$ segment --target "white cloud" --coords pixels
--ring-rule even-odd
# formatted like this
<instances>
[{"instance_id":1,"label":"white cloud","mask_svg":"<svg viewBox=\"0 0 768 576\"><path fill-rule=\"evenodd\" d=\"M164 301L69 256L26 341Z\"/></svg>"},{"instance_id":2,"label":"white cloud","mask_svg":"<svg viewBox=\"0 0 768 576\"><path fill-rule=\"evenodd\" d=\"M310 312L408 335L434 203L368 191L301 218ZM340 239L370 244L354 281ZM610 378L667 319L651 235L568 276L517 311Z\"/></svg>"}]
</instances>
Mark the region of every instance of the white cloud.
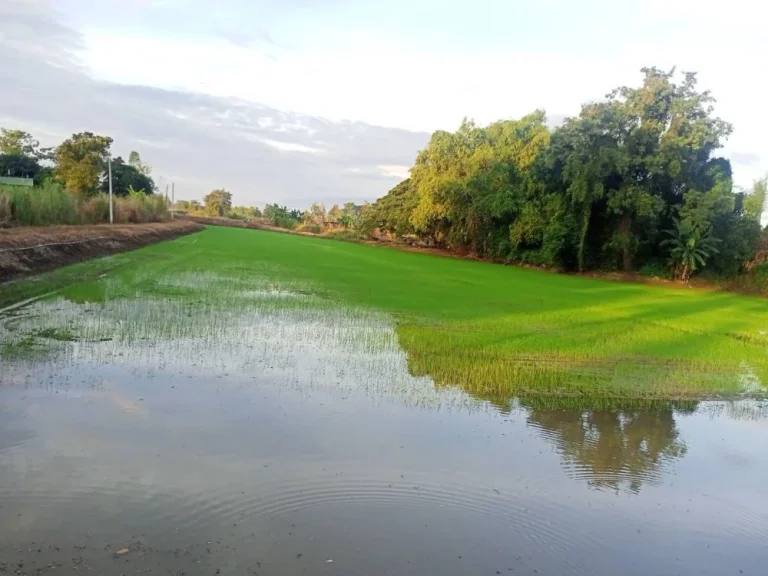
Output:
<instances>
[{"instance_id":1,"label":"white cloud","mask_svg":"<svg viewBox=\"0 0 768 576\"><path fill-rule=\"evenodd\" d=\"M262 138L260 141L276 149L283 151L303 152L313 154L322 154L328 152L325 150L297 143L289 142L285 142L269 139Z\"/></svg>"},{"instance_id":2,"label":"white cloud","mask_svg":"<svg viewBox=\"0 0 768 576\"><path fill-rule=\"evenodd\" d=\"M752 153L762 147L763 135L768 132L768 117L762 113L768 81L763 74L744 74L743 67L734 65L733 53L720 43L692 43L688 37L644 40L642 35L600 54L549 52L544 45L521 50L503 49L470 53L432 50L399 44L397 37L385 40L353 30L336 30L332 39L305 50L278 50L277 59L257 48L237 45L216 37L158 36L135 30L86 30L84 61L94 75L110 81L198 91L222 97L235 97L338 121L348 119L414 130L454 129L465 115L484 123L507 117L517 117L542 107L553 115L577 114L582 103L601 98L617 85L638 84L641 66L652 64L665 68L700 71L700 86L712 90L718 99L717 112L736 126L728 149ZM753 53L753 69L768 68L768 58L759 50L765 43L758 35L740 40L739 53ZM768 158L751 166L735 165L736 180L743 185L768 170ZM688 4L677 4L668 19L672 23L690 13ZM700 15L704 30L711 28L718 18Z\"/></svg>"},{"instance_id":3,"label":"white cloud","mask_svg":"<svg viewBox=\"0 0 768 576\"><path fill-rule=\"evenodd\" d=\"M401 179L405 179L409 177L409 167L400 165L380 165L378 167L382 175L388 177Z\"/></svg>"}]
</instances>

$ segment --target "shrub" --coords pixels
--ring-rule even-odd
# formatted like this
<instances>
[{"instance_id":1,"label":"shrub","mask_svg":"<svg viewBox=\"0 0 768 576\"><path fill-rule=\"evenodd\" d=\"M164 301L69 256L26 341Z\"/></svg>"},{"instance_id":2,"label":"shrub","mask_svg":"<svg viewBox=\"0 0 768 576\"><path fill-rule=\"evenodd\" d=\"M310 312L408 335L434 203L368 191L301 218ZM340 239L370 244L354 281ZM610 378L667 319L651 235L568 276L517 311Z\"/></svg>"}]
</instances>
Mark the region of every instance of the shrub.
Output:
<instances>
[{"instance_id":1,"label":"shrub","mask_svg":"<svg viewBox=\"0 0 768 576\"><path fill-rule=\"evenodd\" d=\"M665 264L659 261L651 260L642 265L638 273L643 276L661 278L669 278L670 276L669 267Z\"/></svg>"},{"instance_id":2,"label":"shrub","mask_svg":"<svg viewBox=\"0 0 768 576\"><path fill-rule=\"evenodd\" d=\"M343 229L339 230L336 230L326 233L326 237L332 238L338 240L354 242L359 241L363 239L363 235L359 231L352 229Z\"/></svg>"}]
</instances>

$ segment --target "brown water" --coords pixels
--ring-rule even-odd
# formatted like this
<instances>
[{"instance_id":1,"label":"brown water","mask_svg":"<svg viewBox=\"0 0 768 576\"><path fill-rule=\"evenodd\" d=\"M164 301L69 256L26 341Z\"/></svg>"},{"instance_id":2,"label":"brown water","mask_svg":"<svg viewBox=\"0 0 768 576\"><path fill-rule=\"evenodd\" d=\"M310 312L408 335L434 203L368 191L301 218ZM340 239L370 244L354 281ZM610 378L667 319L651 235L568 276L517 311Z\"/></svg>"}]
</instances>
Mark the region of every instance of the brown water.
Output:
<instances>
[{"instance_id":1,"label":"brown water","mask_svg":"<svg viewBox=\"0 0 768 576\"><path fill-rule=\"evenodd\" d=\"M4 358L0 379L0 574L252 574L417 575L430 574L647 575L767 574L768 559L768 405L749 401L595 409L602 401L513 400L500 406L473 399L460 390L436 389L428 379L411 378L386 318L308 308L287 310L273 304L291 295L271 292L271 304L247 313L187 316L167 302L74 303L61 299L31 304L1 317L4 333L30 334L35 325L59 329L36 338L46 350ZM185 332L176 321L182 316L197 329L201 336ZM62 329L68 326L82 336L74 341Z\"/></svg>"}]
</instances>

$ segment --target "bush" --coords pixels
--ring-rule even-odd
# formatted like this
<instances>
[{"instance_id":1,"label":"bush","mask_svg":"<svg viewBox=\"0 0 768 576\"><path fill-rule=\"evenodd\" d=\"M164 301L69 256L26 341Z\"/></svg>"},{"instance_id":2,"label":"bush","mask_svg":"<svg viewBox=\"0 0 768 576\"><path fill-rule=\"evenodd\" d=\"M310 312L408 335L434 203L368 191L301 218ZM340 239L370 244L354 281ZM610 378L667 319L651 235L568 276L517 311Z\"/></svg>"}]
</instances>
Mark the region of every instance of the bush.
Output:
<instances>
[{"instance_id":1,"label":"bush","mask_svg":"<svg viewBox=\"0 0 768 576\"><path fill-rule=\"evenodd\" d=\"M327 237L338 240L355 242L363 239L363 235L359 231L352 229L341 229L332 231L325 234Z\"/></svg>"},{"instance_id":2,"label":"bush","mask_svg":"<svg viewBox=\"0 0 768 576\"><path fill-rule=\"evenodd\" d=\"M662 262L656 261L649 261L642 265L642 266L639 270L639 274L643 276L655 278L669 278L670 276L669 266Z\"/></svg>"},{"instance_id":3,"label":"bush","mask_svg":"<svg viewBox=\"0 0 768 576\"><path fill-rule=\"evenodd\" d=\"M744 275L755 288L763 293L768 292L768 262L764 262L753 267L748 273Z\"/></svg>"},{"instance_id":4,"label":"bush","mask_svg":"<svg viewBox=\"0 0 768 576\"><path fill-rule=\"evenodd\" d=\"M293 218L280 216L276 216L272 221L275 226L291 230L295 229L298 226L299 222Z\"/></svg>"}]
</instances>

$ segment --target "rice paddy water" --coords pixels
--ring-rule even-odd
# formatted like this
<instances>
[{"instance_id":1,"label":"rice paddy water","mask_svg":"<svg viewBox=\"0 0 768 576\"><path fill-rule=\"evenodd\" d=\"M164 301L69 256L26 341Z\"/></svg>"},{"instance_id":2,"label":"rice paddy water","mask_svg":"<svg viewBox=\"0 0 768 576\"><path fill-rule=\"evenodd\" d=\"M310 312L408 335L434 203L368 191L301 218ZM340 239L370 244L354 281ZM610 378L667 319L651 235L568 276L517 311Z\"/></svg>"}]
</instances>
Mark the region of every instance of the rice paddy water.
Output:
<instances>
[{"instance_id":1,"label":"rice paddy water","mask_svg":"<svg viewBox=\"0 0 768 576\"><path fill-rule=\"evenodd\" d=\"M764 301L727 294L612 283L345 243L250 230L210 228L199 234L0 286L0 574L86 571L98 574L638 574L762 574L768 538L768 403L763 399L768 375L768 309Z\"/></svg>"}]
</instances>

